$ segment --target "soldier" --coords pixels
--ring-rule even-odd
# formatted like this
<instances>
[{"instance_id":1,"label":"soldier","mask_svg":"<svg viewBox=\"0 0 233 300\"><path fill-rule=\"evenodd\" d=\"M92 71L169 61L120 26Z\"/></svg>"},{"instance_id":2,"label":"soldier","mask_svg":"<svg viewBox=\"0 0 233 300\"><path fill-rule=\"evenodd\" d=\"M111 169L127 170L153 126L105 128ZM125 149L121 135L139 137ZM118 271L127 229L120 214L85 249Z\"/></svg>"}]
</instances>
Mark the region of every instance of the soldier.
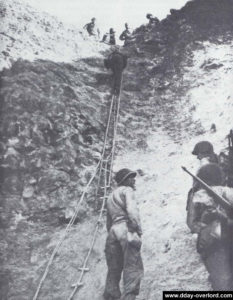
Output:
<instances>
[{"instance_id":1,"label":"soldier","mask_svg":"<svg viewBox=\"0 0 233 300\"><path fill-rule=\"evenodd\" d=\"M207 141L201 141L196 144L192 152L193 156L194 154L200 162L200 167L210 163L218 163L218 158L216 154L214 152L213 144ZM196 184L194 181L192 187L189 191L188 193L186 210L187 210L189 214L189 210L188 207L194 192L196 191Z\"/></svg>"},{"instance_id":2,"label":"soldier","mask_svg":"<svg viewBox=\"0 0 233 300\"><path fill-rule=\"evenodd\" d=\"M196 184L197 188L193 195L188 208L188 214L187 223L192 233L198 234L197 245L197 250L201 256L208 272L213 290L218 291L233 291L233 220L229 217L229 213L224 208L217 205L215 197L205 190L200 184ZM200 179L210 186L219 195L223 197L233 204L233 189L228 187L221 186L222 182L222 171L218 164L209 163L200 168L197 175Z\"/></svg>"},{"instance_id":3,"label":"soldier","mask_svg":"<svg viewBox=\"0 0 233 300\"><path fill-rule=\"evenodd\" d=\"M130 41L131 39L132 41L132 35L127 22L126 24L125 22L125 29L121 34L119 38L120 40L124 41L124 46L128 45Z\"/></svg>"},{"instance_id":4,"label":"soldier","mask_svg":"<svg viewBox=\"0 0 233 300\"><path fill-rule=\"evenodd\" d=\"M113 52L109 55L108 59L106 59L104 60L104 64L107 69L111 69L113 73L113 80L114 78L113 87L113 94L117 96L119 96L121 85L123 70L126 68L127 64L127 57L121 53L119 51L119 47L115 46Z\"/></svg>"},{"instance_id":5,"label":"soldier","mask_svg":"<svg viewBox=\"0 0 233 300\"><path fill-rule=\"evenodd\" d=\"M119 286L122 272L123 274L123 284L124 290L122 299L127 300L135 300L138 293L139 295L140 283L143 273L143 265L140 252L142 231L141 227L139 214L135 198L134 199L135 181L136 174L137 173L125 168L118 171L115 177L118 186L109 197L107 201L107 225L108 235L107 237L105 251L108 270L104 295L105 300L115 300L121 298L121 292Z\"/></svg>"},{"instance_id":6,"label":"soldier","mask_svg":"<svg viewBox=\"0 0 233 300\"><path fill-rule=\"evenodd\" d=\"M99 40L100 36L100 32L98 28L97 27L96 22L96 18L92 18L90 23L88 23L82 28L86 29L90 37L91 36L98 37Z\"/></svg>"},{"instance_id":7,"label":"soldier","mask_svg":"<svg viewBox=\"0 0 233 300\"><path fill-rule=\"evenodd\" d=\"M149 25L148 23L149 28L151 28L159 23L159 19L153 16L152 14L148 13L146 16L146 17L149 21Z\"/></svg>"},{"instance_id":8,"label":"soldier","mask_svg":"<svg viewBox=\"0 0 233 300\"><path fill-rule=\"evenodd\" d=\"M103 37L102 42L108 43L108 44L112 45L116 45L115 32L113 28L110 28L109 33L106 33Z\"/></svg>"}]
</instances>

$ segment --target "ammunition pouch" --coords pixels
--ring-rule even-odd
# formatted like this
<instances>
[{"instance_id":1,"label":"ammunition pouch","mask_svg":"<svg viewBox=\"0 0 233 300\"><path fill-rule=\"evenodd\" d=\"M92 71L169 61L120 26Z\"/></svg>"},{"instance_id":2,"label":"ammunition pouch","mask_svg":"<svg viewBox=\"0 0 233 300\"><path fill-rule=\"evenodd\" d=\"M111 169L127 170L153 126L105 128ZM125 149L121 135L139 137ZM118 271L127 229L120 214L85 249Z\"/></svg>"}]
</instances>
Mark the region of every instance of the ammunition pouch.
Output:
<instances>
[{"instance_id":1,"label":"ammunition pouch","mask_svg":"<svg viewBox=\"0 0 233 300\"><path fill-rule=\"evenodd\" d=\"M128 243L138 249L140 249L142 244L141 238L136 232L132 232L128 231L127 235L127 239Z\"/></svg>"}]
</instances>

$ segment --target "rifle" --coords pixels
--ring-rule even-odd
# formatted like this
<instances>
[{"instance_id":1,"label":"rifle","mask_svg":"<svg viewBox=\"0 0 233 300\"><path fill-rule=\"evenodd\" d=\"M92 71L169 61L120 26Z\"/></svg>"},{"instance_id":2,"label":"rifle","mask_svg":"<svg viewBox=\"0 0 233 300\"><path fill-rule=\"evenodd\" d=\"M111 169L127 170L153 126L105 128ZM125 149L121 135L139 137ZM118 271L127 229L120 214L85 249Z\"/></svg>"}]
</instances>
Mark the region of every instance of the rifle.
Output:
<instances>
[{"instance_id":1,"label":"rifle","mask_svg":"<svg viewBox=\"0 0 233 300\"><path fill-rule=\"evenodd\" d=\"M201 185L216 201L217 204L228 210L230 209L232 212L233 208L233 205L230 203L224 198L216 193L213 189L197 176L196 176L189 171L184 167L182 165L182 169L187 173Z\"/></svg>"}]
</instances>

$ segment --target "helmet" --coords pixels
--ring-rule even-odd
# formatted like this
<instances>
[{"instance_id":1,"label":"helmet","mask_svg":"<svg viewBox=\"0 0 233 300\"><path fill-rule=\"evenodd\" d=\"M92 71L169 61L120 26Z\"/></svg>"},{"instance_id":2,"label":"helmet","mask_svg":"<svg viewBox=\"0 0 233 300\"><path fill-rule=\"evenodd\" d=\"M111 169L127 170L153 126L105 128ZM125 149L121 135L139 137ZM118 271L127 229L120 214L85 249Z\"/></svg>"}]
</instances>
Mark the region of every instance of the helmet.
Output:
<instances>
[{"instance_id":1,"label":"helmet","mask_svg":"<svg viewBox=\"0 0 233 300\"><path fill-rule=\"evenodd\" d=\"M94 17L90 20L92 21L96 21L96 18Z\"/></svg>"},{"instance_id":2,"label":"helmet","mask_svg":"<svg viewBox=\"0 0 233 300\"><path fill-rule=\"evenodd\" d=\"M120 170L116 173L115 177L115 181L116 181L118 185L125 181L127 178L132 177L136 177L137 173L134 171L129 170L131 169L124 168Z\"/></svg>"},{"instance_id":3,"label":"helmet","mask_svg":"<svg viewBox=\"0 0 233 300\"><path fill-rule=\"evenodd\" d=\"M211 186L217 186L222 184L223 180L223 175L220 166L214 163L210 163L210 164L205 165L200 168L197 174L198 177L207 184Z\"/></svg>"},{"instance_id":4,"label":"helmet","mask_svg":"<svg viewBox=\"0 0 233 300\"><path fill-rule=\"evenodd\" d=\"M152 17L152 14L151 13L147 13L146 18L148 18L148 19Z\"/></svg>"},{"instance_id":5,"label":"helmet","mask_svg":"<svg viewBox=\"0 0 233 300\"><path fill-rule=\"evenodd\" d=\"M203 155L213 154L214 151L213 146L210 142L206 141L202 141L198 143L197 143L194 148L192 152L193 155L205 154Z\"/></svg>"},{"instance_id":6,"label":"helmet","mask_svg":"<svg viewBox=\"0 0 233 300\"><path fill-rule=\"evenodd\" d=\"M128 27L128 23L125 23L125 27Z\"/></svg>"},{"instance_id":7,"label":"helmet","mask_svg":"<svg viewBox=\"0 0 233 300\"><path fill-rule=\"evenodd\" d=\"M110 28L109 32L111 33L115 33L114 29L112 28Z\"/></svg>"}]
</instances>

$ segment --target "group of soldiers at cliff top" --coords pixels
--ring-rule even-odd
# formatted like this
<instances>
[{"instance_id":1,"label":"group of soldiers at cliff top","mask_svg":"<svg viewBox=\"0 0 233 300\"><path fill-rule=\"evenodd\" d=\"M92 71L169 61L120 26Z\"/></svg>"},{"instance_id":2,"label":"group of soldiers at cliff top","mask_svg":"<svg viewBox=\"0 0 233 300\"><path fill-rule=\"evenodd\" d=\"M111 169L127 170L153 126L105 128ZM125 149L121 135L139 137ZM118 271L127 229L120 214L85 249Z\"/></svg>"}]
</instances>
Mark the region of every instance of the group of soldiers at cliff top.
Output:
<instances>
[{"instance_id":1,"label":"group of soldiers at cliff top","mask_svg":"<svg viewBox=\"0 0 233 300\"><path fill-rule=\"evenodd\" d=\"M96 22L96 18L93 17L90 23L88 23L83 27L87 32L89 36L94 38L99 41L103 42L110 45L116 45L116 33L114 29L110 27L109 32L108 32L104 34L102 39L101 41L100 32ZM125 23L125 28L121 34L120 33L119 39L124 42L124 46L128 45L128 44L134 40L134 37L132 32L130 28L129 27L128 23ZM152 28L153 27L160 22L158 19L151 14L149 12L146 16L146 17L149 21L148 25L148 29Z\"/></svg>"}]
</instances>

